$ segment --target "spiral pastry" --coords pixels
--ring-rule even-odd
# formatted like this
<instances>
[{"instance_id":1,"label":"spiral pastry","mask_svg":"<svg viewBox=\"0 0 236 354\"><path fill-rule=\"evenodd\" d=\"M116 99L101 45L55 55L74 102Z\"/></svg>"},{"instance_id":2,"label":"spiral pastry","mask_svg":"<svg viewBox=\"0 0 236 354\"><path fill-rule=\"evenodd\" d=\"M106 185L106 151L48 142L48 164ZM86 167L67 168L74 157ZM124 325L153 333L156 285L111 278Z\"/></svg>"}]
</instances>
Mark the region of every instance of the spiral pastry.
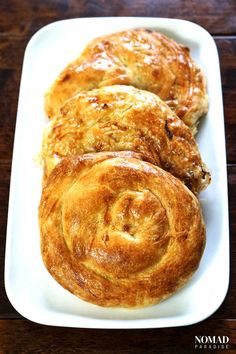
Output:
<instances>
[{"instance_id":1,"label":"spiral pastry","mask_svg":"<svg viewBox=\"0 0 236 354\"><path fill-rule=\"evenodd\" d=\"M139 307L157 303L168 297L182 287L198 267L205 244L205 228L198 200L180 181L160 168L140 159L139 155L132 152L109 152L74 156L63 159L52 172L43 190L39 211L39 222L41 234L41 252L46 267L51 274L63 287L82 299L92 303L104 306Z\"/></svg>"},{"instance_id":2,"label":"spiral pastry","mask_svg":"<svg viewBox=\"0 0 236 354\"><path fill-rule=\"evenodd\" d=\"M207 186L210 180L210 175L202 161L196 142L190 130L171 110L160 98L152 93L123 85L116 85L108 87L80 92L66 103L61 109L61 114L52 119L44 134L42 150L42 158L44 162L45 180L63 156L103 151L116 151L129 150L141 153L148 161L161 167L180 179L196 194Z\"/></svg>"},{"instance_id":3,"label":"spiral pastry","mask_svg":"<svg viewBox=\"0 0 236 354\"><path fill-rule=\"evenodd\" d=\"M208 111L208 102L205 79L201 70L191 58L188 48L157 32L143 29L135 29L104 36L91 41L79 57L65 68L60 74L45 96L45 108L49 118L57 114L62 104L69 98L81 90L89 90L103 86L118 84L131 85L155 93L169 105L172 110L192 129L194 134L197 129L197 121Z\"/></svg>"}]
</instances>

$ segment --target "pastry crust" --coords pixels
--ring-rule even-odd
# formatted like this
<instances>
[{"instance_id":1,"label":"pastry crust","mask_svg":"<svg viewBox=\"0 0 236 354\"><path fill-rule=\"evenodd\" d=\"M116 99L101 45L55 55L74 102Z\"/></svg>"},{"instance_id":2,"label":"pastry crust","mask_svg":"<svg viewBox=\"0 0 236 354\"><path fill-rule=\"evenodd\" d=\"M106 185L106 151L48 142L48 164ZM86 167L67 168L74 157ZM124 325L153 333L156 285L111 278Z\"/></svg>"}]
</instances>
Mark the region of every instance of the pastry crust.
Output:
<instances>
[{"instance_id":1,"label":"pastry crust","mask_svg":"<svg viewBox=\"0 0 236 354\"><path fill-rule=\"evenodd\" d=\"M63 287L82 299L103 306L140 307L157 303L170 296L183 286L198 267L203 252L205 241L205 228L198 200L180 181L160 168L140 159L139 155L131 152L109 152L74 156L63 159L53 171L43 189L39 212L39 221L41 236L41 250L44 263L49 272Z\"/></svg>"},{"instance_id":2,"label":"pastry crust","mask_svg":"<svg viewBox=\"0 0 236 354\"><path fill-rule=\"evenodd\" d=\"M45 108L49 118L57 114L62 104L69 98L81 90L89 90L103 86L118 84L131 85L141 89L150 91L161 97L169 106L192 130L194 134L197 129L198 120L208 111L208 100L206 90L206 83L203 73L190 56L189 49L160 33L143 29L135 29L121 32L97 38L91 41L79 57L65 68L60 74L45 96Z\"/></svg>"},{"instance_id":3,"label":"pastry crust","mask_svg":"<svg viewBox=\"0 0 236 354\"><path fill-rule=\"evenodd\" d=\"M45 180L62 157L70 155L87 153L91 152L131 150L142 154L146 160L161 167L180 179L196 194L207 186L210 180L210 175L202 161L196 142L190 130L159 97L152 93L137 89L131 86L115 85L113 86L81 92L68 101L61 109L61 114L52 119L44 134L42 153L44 164Z\"/></svg>"}]
</instances>

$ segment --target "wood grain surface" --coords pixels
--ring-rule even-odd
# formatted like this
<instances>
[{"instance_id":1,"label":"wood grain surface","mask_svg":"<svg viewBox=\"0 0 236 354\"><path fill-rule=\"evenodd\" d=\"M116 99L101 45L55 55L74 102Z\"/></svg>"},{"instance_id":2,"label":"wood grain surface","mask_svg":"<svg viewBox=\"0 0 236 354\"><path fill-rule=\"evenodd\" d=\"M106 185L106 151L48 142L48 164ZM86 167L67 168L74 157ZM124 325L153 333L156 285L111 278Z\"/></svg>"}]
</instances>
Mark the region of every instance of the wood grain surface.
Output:
<instances>
[{"instance_id":1,"label":"wood grain surface","mask_svg":"<svg viewBox=\"0 0 236 354\"><path fill-rule=\"evenodd\" d=\"M202 353L200 352L210 353L206 351L196 350L194 340L195 335L199 336L203 333L209 333L213 336L221 335L223 328L225 334L233 339L226 353L235 353L234 348L236 343L234 335L235 327L234 321L230 320L208 320L196 325L186 327L159 329L125 330L104 330L49 327L35 324L25 320L0 320L1 353L59 353L63 354L68 353L88 354L92 353L113 354L117 353L140 354L165 354L170 353L177 354ZM223 351L212 350L213 353L218 353Z\"/></svg>"},{"instance_id":2,"label":"wood grain surface","mask_svg":"<svg viewBox=\"0 0 236 354\"><path fill-rule=\"evenodd\" d=\"M236 294L236 148L235 140L236 120L236 1L228 0L189 1L181 0L123 0L119 1L97 0L82 1L72 0L20 0L0 1L0 270L0 353L99 353L134 354L169 353L195 353L199 352L194 346L194 335L224 335L230 337L230 348L224 351L228 353L236 353L236 308L235 304ZM22 318L13 308L7 298L4 286L4 263L8 200L13 145L19 89L23 59L25 48L31 36L39 29L47 24L60 19L80 17L96 17L100 16L142 16L180 18L195 22L202 26L212 34L218 47L221 68L226 134L228 183L229 193L231 264L230 287L225 300L218 310L209 318L202 322L191 326L175 328L140 330L93 330L49 327L36 324ZM225 350L215 349L213 353L219 353Z\"/></svg>"}]
</instances>

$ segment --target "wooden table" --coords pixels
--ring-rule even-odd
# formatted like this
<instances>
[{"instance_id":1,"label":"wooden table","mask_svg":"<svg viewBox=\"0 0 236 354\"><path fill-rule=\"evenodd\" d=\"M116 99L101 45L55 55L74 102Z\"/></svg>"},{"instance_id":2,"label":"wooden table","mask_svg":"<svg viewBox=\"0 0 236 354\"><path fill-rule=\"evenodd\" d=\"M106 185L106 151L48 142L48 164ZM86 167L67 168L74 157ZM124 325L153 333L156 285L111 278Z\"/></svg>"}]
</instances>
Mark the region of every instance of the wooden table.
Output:
<instances>
[{"instance_id":1,"label":"wooden table","mask_svg":"<svg viewBox=\"0 0 236 354\"><path fill-rule=\"evenodd\" d=\"M1 264L0 289L0 353L117 353L127 354L174 353L188 353L197 352L194 348L194 335L226 336L230 337L230 348L226 353L236 353L236 308L235 304L236 294L236 234L236 146L235 142L236 108L236 1L230 0L185 1L181 0L87 0L54 0L50 1L42 0L0 0L0 7L0 260ZM213 35L219 51L222 77L227 148L231 243L231 278L229 291L221 307L209 318L201 323L190 326L179 328L136 330L96 330L61 328L49 327L36 324L22 318L11 306L5 293L4 284L4 261L9 185L18 95L24 50L29 39L38 29L51 22L61 19L79 17L91 17L95 16L147 16L180 18L195 22L202 26Z\"/></svg>"}]
</instances>

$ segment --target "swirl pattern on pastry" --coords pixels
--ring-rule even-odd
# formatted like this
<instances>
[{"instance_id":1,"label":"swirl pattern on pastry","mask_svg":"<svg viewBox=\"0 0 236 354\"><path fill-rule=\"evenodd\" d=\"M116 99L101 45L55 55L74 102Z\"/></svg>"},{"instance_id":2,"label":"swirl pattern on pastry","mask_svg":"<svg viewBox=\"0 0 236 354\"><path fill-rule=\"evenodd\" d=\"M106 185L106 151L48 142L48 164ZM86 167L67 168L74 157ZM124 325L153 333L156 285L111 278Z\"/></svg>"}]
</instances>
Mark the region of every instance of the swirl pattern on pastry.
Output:
<instances>
[{"instance_id":1,"label":"swirl pattern on pastry","mask_svg":"<svg viewBox=\"0 0 236 354\"><path fill-rule=\"evenodd\" d=\"M43 189L39 212L39 222L41 234L41 252L46 267L53 277L67 290L84 300L103 306L139 307L157 303L170 296L184 285L198 267L205 244L205 228L198 200L180 181L160 168L140 159L139 155L132 152L109 152L74 156L63 159L54 169Z\"/></svg>"},{"instance_id":2,"label":"swirl pattern on pastry","mask_svg":"<svg viewBox=\"0 0 236 354\"><path fill-rule=\"evenodd\" d=\"M57 114L62 104L69 98L81 90L89 90L103 86L107 86L116 84L131 85L144 90L150 91L156 94L167 103L170 107L192 130L195 134L198 120L208 111L208 100L206 90L206 84L204 76L201 70L191 58L188 48L157 32L143 29L135 29L121 32L94 39L88 45L79 57L65 68L60 74L45 96L45 110L50 118Z\"/></svg>"},{"instance_id":3,"label":"swirl pattern on pastry","mask_svg":"<svg viewBox=\"0 0 236 354\"><path fill-rule=\"evenodd\" d=\"M210 180L210 176L203 163L195 140L190 130L159 97L152 93L137 89L131 86L115 85L78 93L61 108L61 114L52 119L44 134L42 153L42 157L44 161L46 178L61 158L70 155L104 151L114 151L129 150L141 153L145 156L147 161L151 162L161 167L180 179L196 194L207 186Z\"/></svg>"}]
</instances>

